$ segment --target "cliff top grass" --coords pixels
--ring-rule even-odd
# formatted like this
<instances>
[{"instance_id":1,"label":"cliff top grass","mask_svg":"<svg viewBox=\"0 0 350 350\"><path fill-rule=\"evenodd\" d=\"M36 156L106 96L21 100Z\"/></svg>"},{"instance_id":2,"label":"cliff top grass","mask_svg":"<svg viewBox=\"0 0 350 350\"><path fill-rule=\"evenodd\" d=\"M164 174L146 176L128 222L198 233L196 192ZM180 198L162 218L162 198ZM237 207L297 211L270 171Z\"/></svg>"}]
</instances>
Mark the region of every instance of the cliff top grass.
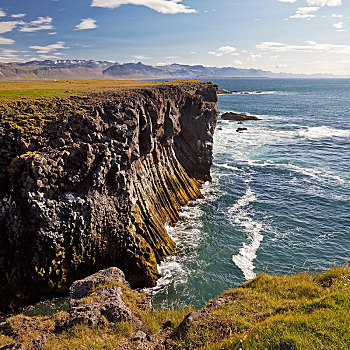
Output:
<instances>
[{"instance_id":1,"label":"cliff top grass","mask_svg":"<svg viewBox=\"0 0 350 350\"><path fill-rule=\"evenodd\" d=\"M87 112L89 105L96 105L96 98L100 103L104 98L108 100L108 96L117 94L122 97L127 96L130 91L161 86L183 86L189 91L193 91L198 84L205 84L204 82L193 80L183 80L160 82L141 81L129 80L63 80L61 81L44 81L22 82L12 82L0 83L0 126L5 125L24 134L42 133L43 127L55 122L65 116L80 116ZM89 98L82 102L79 98Z\"/></svg>"},{"instance_id":2,"label":"cliff top grass","mask_svg":"<svg viewBox=\"0 0 350 350\"><path fill-rule=\"evenodd\" d=\"M177 327L190 309L141 311L140 316L143 322L143 331L161 341L172 338L173 349L240 350L268 349L275 350L338 350L350 348L350 269L346 267L337 267L320 274L297 274L289 276L274 276L262 274L238 287L227 291L223 296L208 303L199 316L192 321L185 331L164 334L161 324L170 319ZM124 322L114 326L106 325L96 328L80 325L64 331L54 332L54 323L59 324L67 316L62 312L50 318L43 316L30 319L22 315L12 317L7 322L15 337L10 334L0 336L0 346L8 345L15 342L29 344L38 332L46 334L48 341L45 348L53 350L68 349L134 349L136 345L131 341L133 330L132 325ZM131 291L126 294L131 304L135 302Z\"/></svg>"},{"instance_id":3,"label":"cliff top grass","mask_svg":"<svg viewBox=\"0 0 350 350\"><path fill-rule=\"evenodd\" d=\"M191 80L182 80L162 82L141 81L131 80L57 80L53 81L41 81L19 82L0 82L0 101L23 99L54 98L52 97L65 98L75 96L84 96L91 93L110 92L117 92L148 87L151 87L163 85L177 85L185 83L199 83L199 81Z\"/></svg>"}]
</instances>

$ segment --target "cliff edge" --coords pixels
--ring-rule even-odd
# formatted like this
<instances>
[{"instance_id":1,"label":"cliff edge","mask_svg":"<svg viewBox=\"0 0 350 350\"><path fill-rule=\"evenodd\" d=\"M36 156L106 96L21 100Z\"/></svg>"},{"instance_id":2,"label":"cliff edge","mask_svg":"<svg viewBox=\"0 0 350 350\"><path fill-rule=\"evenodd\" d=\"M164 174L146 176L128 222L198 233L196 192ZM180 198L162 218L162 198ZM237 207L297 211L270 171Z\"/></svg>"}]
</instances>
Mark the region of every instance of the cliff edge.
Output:
<instances>
[{"instance_id":1,"label":"cliff edge","mask_svg":"<svg viewBox=\"0 0 350 350\"><path fill-rule=\"evenodd\" d=\"M106 267L115 266L125 271L126 278L133 287L153 286L158 278L157 263L174 250L175 244L168 236L164 223L175 224L178 219L178 209L192 200L200 197L200 184L209 180L212 161L212 141L218 114L217 101L217 86L210 83L185 82L151 83L136 87L110 90L81 92L70 95L68 90L59 96L3 99L0 103L0 309L7 310L47 297L65 292L73 281Z\"/></svg>"}]
</instances>

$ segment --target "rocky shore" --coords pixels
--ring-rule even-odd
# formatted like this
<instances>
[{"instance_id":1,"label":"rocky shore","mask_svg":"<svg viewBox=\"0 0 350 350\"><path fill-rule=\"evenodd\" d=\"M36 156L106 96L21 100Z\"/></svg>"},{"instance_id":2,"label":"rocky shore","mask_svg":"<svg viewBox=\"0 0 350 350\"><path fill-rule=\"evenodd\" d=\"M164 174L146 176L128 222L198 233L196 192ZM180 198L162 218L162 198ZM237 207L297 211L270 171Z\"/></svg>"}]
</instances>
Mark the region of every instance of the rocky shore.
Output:
<instances>
[{"instance_id":1,"label":"rocky shore","mask_svg":"<svg viewBox=\"0 0 350 350\"><path fill-rule=\"evenodd\" d=\"M65 293L73 281L104 268L115 266L125 271L126 278L133 287L153 286L158 278L157 263L174 250L175 244L168 236L164 223L175 224L178 219L178 209L192 200L201 197L200 184L209 180L212 161L212 141L218 114L217 101L217 86L210 83L192 82L180 82L116 91L92 92L65 97L14 99L0 101L0 310L11 310L44 298Z\"/></svg>"}]
</instances>

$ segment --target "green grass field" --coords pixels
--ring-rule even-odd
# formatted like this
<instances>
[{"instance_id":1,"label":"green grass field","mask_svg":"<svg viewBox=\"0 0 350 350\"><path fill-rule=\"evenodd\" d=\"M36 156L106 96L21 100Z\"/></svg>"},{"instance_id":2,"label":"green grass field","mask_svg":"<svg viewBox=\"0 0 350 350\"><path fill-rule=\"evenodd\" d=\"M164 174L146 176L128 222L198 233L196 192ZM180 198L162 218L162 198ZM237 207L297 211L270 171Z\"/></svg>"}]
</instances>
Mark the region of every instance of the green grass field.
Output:
<instances>
[{"instance_id":1,"label":"green grass field","mask_svg":"<svg viewBox=\"0 0 350 350\"><path fill-rule=\"evenodd\" d=\"M195 82L199 82L197 81L179 80L170 82L153 82L130 80L60 80L56 81L42 81L20 82L0 82L0 100L29 99L76 96L85 95L91 93L120 91L134 89L138 89L146 87L152 87L162 85L177 85L182 83Z\"/></svg>"}]
</instances>

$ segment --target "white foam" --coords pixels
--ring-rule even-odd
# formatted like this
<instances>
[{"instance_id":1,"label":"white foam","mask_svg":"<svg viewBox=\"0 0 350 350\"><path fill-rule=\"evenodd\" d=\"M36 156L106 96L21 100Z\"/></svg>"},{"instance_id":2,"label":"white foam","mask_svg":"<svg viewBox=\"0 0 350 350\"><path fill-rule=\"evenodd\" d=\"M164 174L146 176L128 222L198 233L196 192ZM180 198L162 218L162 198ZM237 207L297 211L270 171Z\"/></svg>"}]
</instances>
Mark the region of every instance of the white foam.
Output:
<instances>
[{"instance_id":1,"label":"white foam","mask_svg":"<svg viewBox=\"0 0 350 350\"><path fill-rule=\"evenodd\" d=\"M279 92L277 91L232 91L231 94L236 95L260 95L271 94L275 94Z\"/></svg>"},{"instance_id":2,"label":"white foam","mask_svg":"<svg viewBox=\"0 0 350 350\"><path fill-rule=\"evenodd\" d=\"M203 184L201 191L205 199L199 199L188 204L188 206L181 208L179 213L180 219L174 228L167 224L165 226L170 237L177 245L176 254L167 257L163 262L158 265L158 270L163 276L157 280L156 287L144 289L145 292L150 295L154 295L164 292L168 294L169 286L173 284L174 288L186 285L188 278L192 272L186 265L187 260L196 260L198 247L202 241L206 239L206 235L203 231L203 225L202 218L204 214L200 204L211 202L221 195L215 188L215 184L208 182Z\"/></svg>"},{"instance_id":3,"label":"white foam","mask_svg":"<svg viewBox=\"0 0 350 350\"><path fill-rule=\"evenodd\" d=\"M214 163L214 166L227 169L231 170L240 171L240 169L234 166L231 166L226 163L222 164L216 163Z\"/></svg>"},{"instance_id":4,"label":"white foam","mask_svg":"<svg viewBox=\"0 0 350 350\"><path fill-rule=\"evenodd\" d=\"M348 129L340 130L342 129L336 129L329 126L321 126L317 127L308 127L307 129L299 130L298 135L301 137L312 139L316 139L329 138L336 137L349 138L350 136L350 130Z\"/></svg>"},{"instance_id":5,"label":"white foam","mask_svg":"<svg viewBox=\"0 0 350 350\"><path fill-rule=\"evenodd\" d=\"M248 205L257 199L254 193L248 184L247 192L239 199L236 202L228 211L229 217L232 224L241 226L248 235L249 243L244 243L238 254L232 256L232 260L242 271L246 280L256 277L255 276L254 269L254 261L256 257L256 253L263 239L263 235L260 233L262 229L262 224L252 219L249 215L250 214Z\"/></svg>"},{"instance_id":6,"label":"white foam","mask_svg":"<svg viewBox=\"0 0 350 350\"><path fill-rule=\"evenodd\" d=\"M324 170L308 168L304 168L293 164L287 164L285 167L295 172L300 173L304 175L314 179L320 182L326 182L330 180L334 182L337 182L342 185L345 183L345 180L338 175L335 175L330 172Z\"/></svg>"}]
</instances>

